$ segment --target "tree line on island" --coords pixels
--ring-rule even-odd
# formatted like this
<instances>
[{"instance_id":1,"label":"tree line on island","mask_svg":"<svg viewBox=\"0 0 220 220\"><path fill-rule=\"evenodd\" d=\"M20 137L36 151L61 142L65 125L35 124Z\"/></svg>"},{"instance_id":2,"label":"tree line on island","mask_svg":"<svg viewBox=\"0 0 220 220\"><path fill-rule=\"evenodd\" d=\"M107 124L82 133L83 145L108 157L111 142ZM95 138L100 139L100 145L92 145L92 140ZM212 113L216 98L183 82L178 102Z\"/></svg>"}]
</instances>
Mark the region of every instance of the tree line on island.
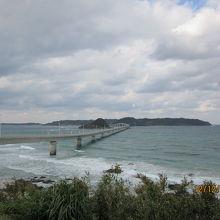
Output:
<instances>
[{"instance_id":1,"label":"tree line on island","mask_svg":"<svg viewBox=\"0 0 220 220\"><path fill-rule=\"evenodd\" d=\"M131 126L207 126L211 125L211 123L197 119L176 118L162 118L148 119L150 118L137 119L133 117L123 117L125 118L117 119L105 119L99 118L95 120L67 120L55 121L44 125L49 125L51 126L56 125L63 125L61 126L69 125L78 125L82 126L80 128L91 128L101 128L105 127L107 128L109 124L124 123L125 123Z\"/></svg>"},{"instance_id":2,"label":"tree line on island","mask_svg":"<svg viewBox=\"0 0 220 220\"><path fill-rule=\"evenodd\" d=\"M1 123L4 125L37 125L58 126L72 126L70 125L82 126L79 128L101 128L105 127L106 128L111 124L121 123L125 123L131 126L210 126L211 124L209 122L197 119L177 118L156 118L152 119L148 118L137 119L133 117L123 117L125 118L117 119L105 119L99 118L95 120L63 120L55 121L48 123L44 124L36 123Z\"/></svg>"}]
</instances>

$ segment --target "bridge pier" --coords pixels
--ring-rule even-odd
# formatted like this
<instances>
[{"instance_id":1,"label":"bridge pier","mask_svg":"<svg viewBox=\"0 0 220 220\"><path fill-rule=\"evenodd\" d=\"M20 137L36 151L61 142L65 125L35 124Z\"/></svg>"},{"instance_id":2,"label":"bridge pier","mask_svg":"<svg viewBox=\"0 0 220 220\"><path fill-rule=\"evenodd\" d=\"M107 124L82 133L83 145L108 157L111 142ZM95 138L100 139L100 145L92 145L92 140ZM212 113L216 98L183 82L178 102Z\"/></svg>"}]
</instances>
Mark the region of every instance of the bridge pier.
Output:
<instances>
[{"instance_id":1,"label":"bridge pier","mask_svg":"<svg viewBox=\"0 0 220 220\"><path fill-rule=\"evenodd\" d=\"M92 142L95 142L96 140L96 138L94 134L92 137Z\"/></svg>"},{"instance_id":2,"label":"bridge pier","mask_svg":"<svg viewBox=\"0 0 220 220\"><path fill-rule=\"evenodd\" d=\"M55 141L50 141L50 156L56 155L56 150L57 142Z\"/></svg>"},{"instance_id":3,"label":"bridge pier","mask_svg":"<svg viewBox=\"0 0 220 220\"><path fill-rule=\"evenodd\" d=\"M82 142L81 144L82 140L81 137L77 137L77 147L81 147L82 146Z\"/></svg>"}]
</instances>

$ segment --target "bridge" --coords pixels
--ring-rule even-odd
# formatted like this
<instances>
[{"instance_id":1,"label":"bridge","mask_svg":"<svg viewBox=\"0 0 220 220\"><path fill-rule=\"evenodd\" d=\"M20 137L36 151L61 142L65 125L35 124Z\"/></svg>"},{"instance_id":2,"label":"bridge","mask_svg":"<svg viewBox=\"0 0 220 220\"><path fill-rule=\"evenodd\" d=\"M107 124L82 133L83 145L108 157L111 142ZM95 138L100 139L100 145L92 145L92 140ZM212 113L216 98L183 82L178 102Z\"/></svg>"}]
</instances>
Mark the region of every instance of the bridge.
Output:
<instances>
[{"instance_id":1,"label":"bridge","mask_svg":"<svg viewBox=\"0 0 220 220\"><path fill-rule=\"evenodd\" d=\"M101 134L101 138L109 136L123 131L129 128L129 125L124 123L117 123L119 124L114 124L113 127L98 130L90 132L84 132L83 128L83 133L79 134L74 134L44 135L23 136L1 136L0 139L0 145L10 144L27 143L45 142L49 142L50 144L50 155L56 155L57 142L59 141L72 139L76 139L76 146L81 148L82 144L82 138L87 137L91 137L91 141L94 142L96 141L96 136Z\"/></svg>"}]
</instances>

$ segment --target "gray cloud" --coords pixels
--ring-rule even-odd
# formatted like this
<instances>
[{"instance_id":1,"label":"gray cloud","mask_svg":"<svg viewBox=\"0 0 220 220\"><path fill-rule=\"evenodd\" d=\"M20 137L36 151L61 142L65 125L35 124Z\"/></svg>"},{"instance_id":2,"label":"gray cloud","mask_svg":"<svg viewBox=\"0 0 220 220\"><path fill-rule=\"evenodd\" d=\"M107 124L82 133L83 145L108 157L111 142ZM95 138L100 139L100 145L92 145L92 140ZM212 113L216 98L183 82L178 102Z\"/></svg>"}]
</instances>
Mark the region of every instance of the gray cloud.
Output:
<instances>
[{"instance_id":1,"label":"gray cloud","mask_svg":"<svg viewBox=\"0 0 220 220\"><path fill-rule=\"evenodd\" d=\"M219 97L220 83L220 42L219 37L220 11L219 7L211 8L205 7L196 12L184 5L179 7L174 0L141 1L135 0L130 1L124 0L115 1L107 0L81 1L59 0L33 1L26 0L19 3L15 0L9 1L0 1L0 112L4 121L43 121L63 119L80 118L136 116L137 117L196 117L214 122L220 123L219 113L220 109ZM219 2L210 1L210 5Z\"/></svg>"}]
</instances>

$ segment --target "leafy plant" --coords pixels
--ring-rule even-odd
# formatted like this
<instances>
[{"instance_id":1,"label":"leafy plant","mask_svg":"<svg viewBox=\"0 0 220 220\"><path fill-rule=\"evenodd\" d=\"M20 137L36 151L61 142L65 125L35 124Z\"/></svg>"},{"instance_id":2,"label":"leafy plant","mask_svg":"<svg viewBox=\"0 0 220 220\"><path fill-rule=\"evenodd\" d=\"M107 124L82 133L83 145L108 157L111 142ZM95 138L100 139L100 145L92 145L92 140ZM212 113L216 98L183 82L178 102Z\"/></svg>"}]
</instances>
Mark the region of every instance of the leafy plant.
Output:
<instances>
[{"instance_id":1,"label":"leafy plant","mask_svg":"<svg viewBox=\"0 0 220 220\"><path fill-rule=\"evenodd\" d=\"M120 165L116 163L116 164L109 169L103 172L108 173L119 174L123 172L123 171Z\"/></svg>"},{"instance_id":2,"label":"leafy plant","mask_svg":"<svg viewBox=\"0 0 220 220\"><path fill-rule=\"evenodd\" d=\"M51 196L51 200L48 212L49 216L48 214L50 220L73 220L77 219L78 220L88 219L90 218L89 211L90 213L89 204L89 190L87 185L84 181L77 178L74 178L70 184L66 182L68 181L63 180L53 186L50 190Z\"/></svg>"},{"instance_id":3,"label":"leafy plant","mask_svg":"<svg viewBox=\"0 0 220 220\"><path fill-rule=\"evenodd\" d=\"M199 193L196 191L188 191L193 187L193 183L185 178L171 190L169 187L167 177L163 174L159 174L159 181L154 181L142 174L136 174L140 180L139 184L134 187L128 182L119 177L118 172L114 173L104 173L100 180L95 187L90 185L88 172L84 178L73 178L70 182L66 180L61 180L49 188L41 189L29 182L24 180L18 180L6 185L5 189L0 189L0 219L3 220L144 220L220 220L220 201L214 192L203 191ZM210 181L205 181L204 184L211 187L216 185Z\"/></svg>"},{"instance_id":4,"label":"leafy plant","mask_svg":"<svg viewBox=\"0 0 220 220\"><path fill-rule=\"evenodd\" d=\"M103 175L100 181L97 186L96 190L93 197L93 203L94 211L96 218L101 220L103 219L107 220L122 219L128 219L132 214L133 207L132 209L132 207L134 196L132 195L130 190L123 179L117 177L113 174L109 173Z\"/></svg>"}]
</instances>

